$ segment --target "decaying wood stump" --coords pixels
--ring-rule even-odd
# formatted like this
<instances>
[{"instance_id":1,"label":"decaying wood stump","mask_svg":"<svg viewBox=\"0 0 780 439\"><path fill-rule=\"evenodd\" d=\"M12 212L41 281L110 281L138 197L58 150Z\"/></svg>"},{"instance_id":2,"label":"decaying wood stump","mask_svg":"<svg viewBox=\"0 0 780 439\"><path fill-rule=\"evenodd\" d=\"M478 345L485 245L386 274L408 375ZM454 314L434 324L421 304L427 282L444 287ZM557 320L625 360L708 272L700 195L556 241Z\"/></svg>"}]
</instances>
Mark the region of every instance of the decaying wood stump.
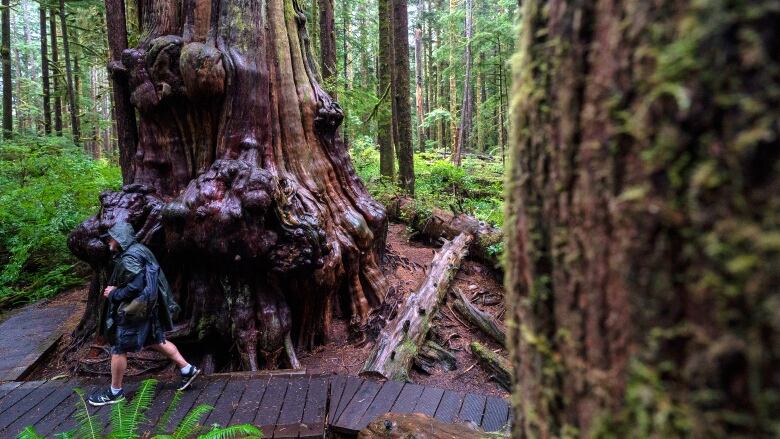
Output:
<instances>
[{"instance_id":1,"label":"decaying wood stump","mask_svg":"<svg viewBox=\"0 0 780 439\"><path fill-rule=\"evenodd\" d=\"M384 207L371 198L354 171L347 152L336 131L344 116L338 104L321 88L309 48L305 15L296 0L223 0L219 2L162 0L138 2L142 30L139 47L126 49L109 67L115 83L126 84L138 117L137 150L130 164L122 162L123 173L130 183L117 192L103 193L100 212L77 227L68 240L73 254L97 267L107 267L108 249L98 237L117 221L127 221L135 227L138 238L156 253L183 309L179 336L213 355L218 368L249 369L275 365L276 355L291 338L299 348L306 349L327 340L334 309L350 319L352 329L358 329L386 294L386 282L378 266L379 249L383 249L387 223ZM79 332L87 335L95 326L87 317Z\"/></svg>"},{"instance_id":2,"label":"decaying wood stump","mask_svg":"<svg viewBox=\"0 0 780 439\"><path fill-rule=\"evenodd\" d=\"M487 371L495 381L507 390L511 390L511 366L508 360L492 351L485 346L478 342L472 342L470 345L471 352L476 358L481 367Z\"/></svg>"},{"instance_id":3,"label":"decaying wood stump","mask_svg":"<svg viewBox=\"0 0 780 439\"><path fill-rule=\"evenodd\" d=\"M360 374L377 375L384 378L398 380L407 380L410 366L418 351L419 347L425 340L432 319L436 312L449 287L450 281L459 268L461 261L467 253L472 237L468 234L460 234L452 241L447 242L436 255L431 263L427 277L417 291L411 294L401 306L394 319L390 320L382 331Z\"/></svg>"}]
</instances>

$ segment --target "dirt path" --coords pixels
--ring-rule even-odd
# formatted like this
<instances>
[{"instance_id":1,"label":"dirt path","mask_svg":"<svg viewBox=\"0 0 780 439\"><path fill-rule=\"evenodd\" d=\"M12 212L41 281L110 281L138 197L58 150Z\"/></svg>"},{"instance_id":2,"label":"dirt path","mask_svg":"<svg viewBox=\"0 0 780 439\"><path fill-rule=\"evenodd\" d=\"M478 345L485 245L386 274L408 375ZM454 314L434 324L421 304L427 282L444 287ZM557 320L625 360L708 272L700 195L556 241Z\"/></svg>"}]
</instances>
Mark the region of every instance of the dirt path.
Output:
<instances>
[{"instance_id":1,"label":"dirt path","mask_svg":"<svg viewBox=\"0 0 780 439\"><path fill-rule=\"evenodd\" d=\"M430 376L414 370L409 375L415 383L452 390L480 393L506 398L509 394L490 379L489 375L479 367L468 349L470 342L476 340L506 356L505 351L469 325L446 304L435 320L435 324L449 340L449 347L457 358L457 370L446 371L439 368ZM407 240L409 236L404 225L391 223L388 235L389 261L386 271L391 287L391 293L400 301L419 286L425 276L425 269L433 257L436 248ZM299 353L299 358L308 373L333 373L355 375L360 371L372 347L372 343L353 343L348 340L347 322L335 318L333 326L333 341L310 352ZM62 294L47 304L55 306L64 303L75 304L73 315L65 322L65 334L58 349L48 361L31 374L31 379L44 379L63 374L71 375L75 361L92 356L101 351L85 346L73 355L65 356L62 349L70 343L69 334L77 324L84 309L87 293L86 286ZM466 260L455 278L453 287L458 288L482 309L499 317L503 317L503 288L492 272L481 264ZM173 367L164 367L144 372L140 365L138 370L129 369L130 374L137 373L141 376L154 375L162 379L173 378ZM138 359L137 364L146 364L144 359L156 359L158 354L145 351L135 355Z\"/></svg>"}]
</instances>

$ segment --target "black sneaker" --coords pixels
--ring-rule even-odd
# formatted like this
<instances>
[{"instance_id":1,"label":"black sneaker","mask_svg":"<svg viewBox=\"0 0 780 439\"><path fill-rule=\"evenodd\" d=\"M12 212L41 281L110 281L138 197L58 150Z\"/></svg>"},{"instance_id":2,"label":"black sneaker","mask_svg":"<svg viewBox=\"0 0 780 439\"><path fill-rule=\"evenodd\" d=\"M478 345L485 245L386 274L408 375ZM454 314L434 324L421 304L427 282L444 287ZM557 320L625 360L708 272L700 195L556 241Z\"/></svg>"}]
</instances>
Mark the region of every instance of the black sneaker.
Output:
<instances>
[{"instance_id":1,"label":"black sneaker","mask_svg":"<svg viewBox=\"0 0 780 439\"><path fill-rule=\"evenodd\" d=\"M87 401L90 405L95 406L102 406L110 404L114 404L119 402L125 400L124 394L121 389L118 394L114 395L110 388L103 389L105 390L95 392L88 397Z\"/></svg>"},{"instance_id":2,"label":"black sneaker","mask_svg":"<svg viewBox=\"0 0 780 439\"><path fill-rule=\"evenodd\" d=\"M187 389L201 372L201 370L195 366L192 365L189 373L181 373L181 382L179 388L177 389L181 391Z\"/></svg>"}]
</instances>

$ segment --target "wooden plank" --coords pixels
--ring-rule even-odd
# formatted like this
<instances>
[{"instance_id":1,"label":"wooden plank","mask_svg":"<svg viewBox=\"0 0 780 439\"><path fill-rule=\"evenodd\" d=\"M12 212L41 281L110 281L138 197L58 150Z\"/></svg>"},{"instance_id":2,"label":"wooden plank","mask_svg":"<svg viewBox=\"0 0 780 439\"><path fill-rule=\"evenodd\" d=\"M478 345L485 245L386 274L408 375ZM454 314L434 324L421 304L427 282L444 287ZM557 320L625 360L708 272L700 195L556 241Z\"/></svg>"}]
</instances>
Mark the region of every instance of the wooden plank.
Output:
<instances>
[{"instance_id":1,"label":"wooden plank","mask_svg":"<svg viewBox=\"0 0 780 439\"><path fill-rule=\"evenodd\" d=\"M270 376L256 378L250 379L240 401L237 409L233 414L231 419L228 425L237 425L249 423L253 423L255 417L266 389Z\"/></svg>"},{"instance_id":2,"label":"wooden plank","mask_svg":"<svg viewBox=\"0 0 780 439\"><path fill-rule=\"evenodd\" d=\"M387 413L395 403L404 386L404 382L394 381L386 381L382 386L380 390L363 415L358 424L358 430L362 429L378 416Z\"/></svg>"},{"instance_id":3,"label":"wooden plank","mask_svg":"<svg viewBox=\"0 0 780 439\"><path fill-rule=\"evenodd\" d=\"M34 407L57 389L58 383L47 381L35 389L22 399L6 410L0 416L0 431L4 431ZM19 432L17 430L12 433L6 432L6 434L15 434Z\"/></svg>"},{"instance_id":4,"label":"wooden plank","mask_svg":"<svg viewBox=\"0 0 780 439\"><path fill-rule=\"evenodd\" d=\"M297 438L306 401L310 376L303 377L292 377L289 382L284 401L274 429L273 438Z\"/></svg>"},{"instance_id":5,"label":"wooden plank","mask_svg":"<svg viewBox=\"0 0 780 439\"><path fill-rule=\"evenodd\" d=\"M8 394L22 384L23 383L18 381L14 381L12 382L7 382L0 384L0 400L1 400Z\"/></svg>"},{"instance_id":6,"label":"wooden plank","mask_svg":"<svg viewBox=\"0 0 780 439\"><path fill-rule=\"evenodd\" d=\"M9 425L15 418L13 420L6 422L5 413L7 411L17 403L25 398L36 389L42 385L45 381L30 381L22 384L7 395L0 403L0 425Z\"/></svg>"},{"instance_id":7,"label":"wooden plank","mask_svg":"<svg viewBox=\"0 0 780 439\"><path fill-rule=\"evenodd\" d=\"M240 377L241 378L225 379L227 383L218 400L213 403L214 409L205 420L204 425L218 424L221 426L226 426L229 424L234 411L236 410L248 383L247 379Z\"/></svg>"},{"instance_id":8,"label":"wooden plank","mask_svg":"<svg viewBox=\"0 0 780 439\"><path fill-rule=\"evenodd\" d=\"M365 380L353 397L347 406L333 425L334 427L348 431L353 431L357 432L360 429L359 424L364 414L379 392L383 383L372 380Z\"/></svg>"},{"instance_id":9,"label":"wooden plank","mask_svg":"<svg viewBox=\"0 0 780 439\"><path fill-rule=\"evenodd\" d=\"M508 403L505 401L496 397L488 396L486 402L485 411L481 427L487 432L496 431L502 428L508 422L509 407Z\"/></svg>"},{"instance_id":10,"label":"wooden plank","mask_svg":"<svg viewBox=\"0 0 780 439\"><path fill-rule=\"evenodd\" d=\"M403 388L399 396L393 406L391 407L390 412L401 413L411 413L413 412L417 402L424 391L424 387L413 383L406 383Z\"/></svg>"},{"instance_id":11,"label":"wooden plank","mask_svg":"<svg viewBox=\"0 0 780 439\"><path fill-rule=\"evenodd\" d=\"M434 415L435 418L447 423L452 423L457 416L464 400L464 395L462 392L458 392L447 390L444 394Z\"/></svg>"},{"instance_id":12,"label":"wooden plank","mask_svg":"<svg viewBox=\"0 0 780 439\"><path fill-rule=\"evenodd\" d=\"M73 390L77 383L69 383L64 387L70 390L69 395L39 420L35 422L34 426L38 433L45 437L64 431L64 429L59 429L59 427L72 420L72 416L76 409L76 404L78 397Z\"/></svg>"},{"instance_id":13,"label":"wooden plank","mask_svg":"<svg viewBox=\"0 0 780 439\"><path fill-rule=\"evenodd\" d=\"M327 419L332 421L336 418L335 414L346 384L346 376L337 375L329 379L328 402L328 414Z\"/></svg>"},{"instance_id":14,"label":"wooden plank","mask_svg":"<svg viewBox=\"0 0 780 439\"><path fill-rule=\"evenodd\" d=\"M313 376L310 382L300 426L299 438L310 438L323 437L325 429L326 416L326 412L328 404L328 378Z\"/></svg>"},{"instance_id":15,"label":"wooden plank","mask_svg":"<svg viewBox=\"0 0 780 439\"><path fill-rule=\"evenodd\" d=\"M486 400L486 396L470 393L465 395L461 408L457 417L458 421L468 422L472 422L477 426L481 426Z\"/></svg>"},{"instance_id":16,"label":"wooden plank","mask_svg":"<svg viewBox=\"0 0 780 439\"><path fill-rule=\"evenodd\" d=\"M6 428L6 432L14 436L25 427L36 424L51 412L61 403L73 394L71 384L73 381L67 382L59 382L56 390L38 404L32 409L18 419L12 424Z\"/></svg>"},{"instance_id":17,"label":"wooden plank","mask_svg":"<svg viewBox=\"0 0 780 439\"><path fill-rule=\"evenodd\" d=\"M160 385L159 385L153 401L147 412L147 420L139 428L139 432L142 438L145 432L151 436L156 431L158 422L171 403L177 391L174 383L165 383ZM167 429L167 425L163 427Z\"/></svg>"},{"instance_id":18,"label":"wooden plank","mask_svg":"<svg viewBox=\"0 0 780 439\"><path fill-rule=\"evenodd\" d=\"M170 423L166 428L170 429L178 425L183 420L186 415L194 406L199 397L209 386L213 382L209 379L203 379L198 387L190 388L183 392L182 397L176 409L170 419ZM166 432L170 432L170 430L166 430Z\"/></svg>"},{"instance_id":19,"label":"wooden plank","mask_svg":"<svg viewBox=\"0 0 780 439\"><path fill-rule=\"evenodd\" d=\"M346 377L345 386L333 417L328 419L330 419L329 424L334 425L341 415L356 393L363 382L363 380L355 377Z\"/></svg>"},{"instance_id":20,"label":"wooden plank","mask_svg":"<svg viewBox=\"0 0 780 439\"><path fill-rule=\"evenodd\" d=\"M429 416L433 416L434 415L443 396L445 390L433 387L426 387L422 393L414 408L413 412L423 413Z\"/></svg>"},{"instance_id":21,"label":"wooden plank","mask_svg":"<svg viewBox=\"0 0 780 439\"><path fill-rule=\"evenodd\" d=\"M289 377L279 376L273 376L269 381L266 390L255 418L253 424L263 430L264 437L272 437L274 428L283 402L288 388Z\"/></svg>"}]
</instances>

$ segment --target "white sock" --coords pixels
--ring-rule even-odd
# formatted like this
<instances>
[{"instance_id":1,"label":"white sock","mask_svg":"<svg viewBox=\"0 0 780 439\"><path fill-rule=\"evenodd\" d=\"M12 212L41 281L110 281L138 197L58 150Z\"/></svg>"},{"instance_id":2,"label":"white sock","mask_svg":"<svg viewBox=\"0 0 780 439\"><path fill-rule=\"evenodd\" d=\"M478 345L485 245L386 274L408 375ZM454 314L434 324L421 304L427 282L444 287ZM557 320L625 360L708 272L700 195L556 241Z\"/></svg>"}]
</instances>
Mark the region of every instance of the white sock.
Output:
<instances>
[{"instance_id":1,"label":"white sock","mask_svg":"<svg viewBox=\"0 0 780 439\"><path fill-rule=\"evenodd\" d=\"M192 369L192 365L191 364L187 364L187 365L181 368L180 369L181 373L184 374L188 374L190 373Z\"/></svg>"},{"instance_id":2,"label":"white sock","mask_svg":"<svg viewBox=\"0 0 780 439\"><path fill-rule=\"evenodd\" d=\"M110 386L111 391L114 396L118 395L122 390L122 388L115 388L112 386Z\"/></svg>"}]
</instances>

